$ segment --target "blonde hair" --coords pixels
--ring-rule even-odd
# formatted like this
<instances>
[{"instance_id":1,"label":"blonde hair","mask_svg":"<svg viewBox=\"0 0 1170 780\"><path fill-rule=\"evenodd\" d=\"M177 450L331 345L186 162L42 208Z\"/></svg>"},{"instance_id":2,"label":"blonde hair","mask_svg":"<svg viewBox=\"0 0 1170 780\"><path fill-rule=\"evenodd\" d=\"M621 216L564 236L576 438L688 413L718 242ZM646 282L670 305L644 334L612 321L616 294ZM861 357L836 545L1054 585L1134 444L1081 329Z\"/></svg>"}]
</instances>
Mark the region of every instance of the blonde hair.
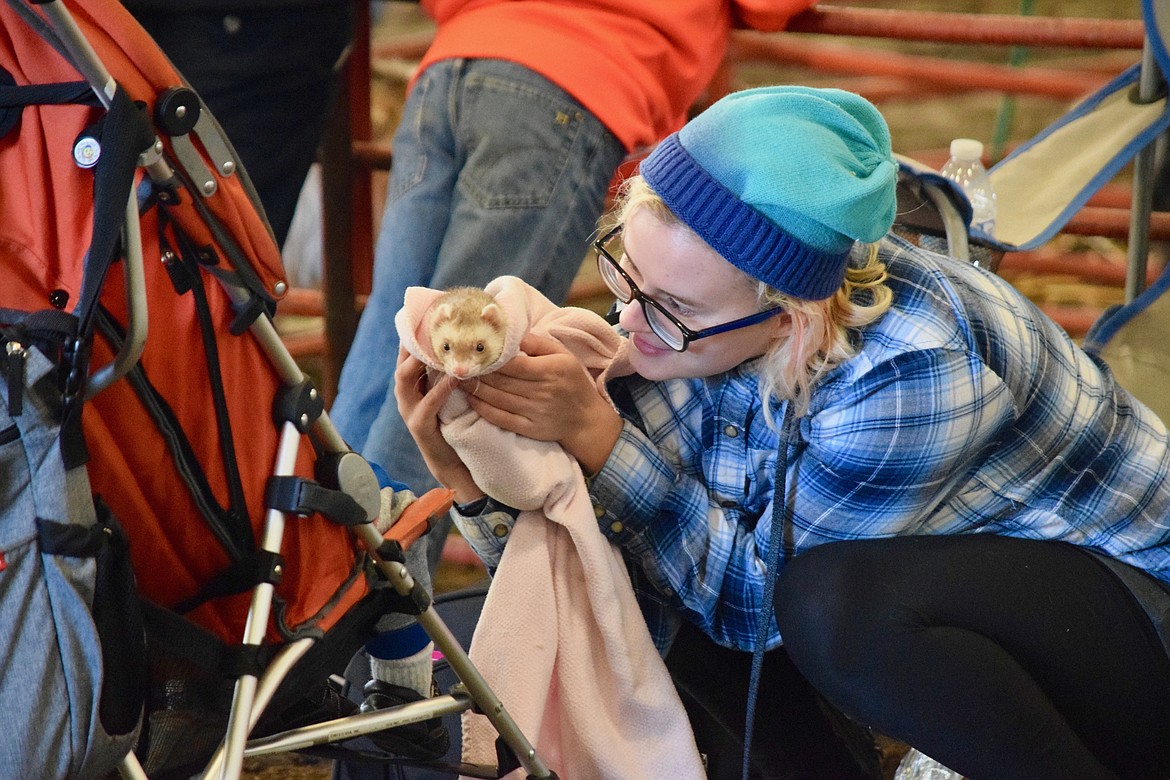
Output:
<instances>
[{"instance_id":1,"label":"blonde hair","mask_svg":"<svg viewBox=\"0 0 1170 780\"><path fill-rule=\"evenodd\" d=\"M789 316L789 333L776 340L763 358L759 379L761 396L791 401L796 417L807 412L813 386L826 374L855 355L859 346L856 335L861 328L875 321L888 310L892 302L892 292L885 282L887 278L886 268L879 258L876 243L860 248L865 254L862 264L848 266L842 287L827 300L810 301L788 297L763 283L759 284L761 299L771 306L783 306ZM769 422L774 422L767 408Z\"/></svg>"},{"instance_id":2,"label":"blonde hair","mask_svg":"<svg viewBox=\"0 0 1170 780\"><path fill-rule=\"evenodd\" d=\"M744 277L755 285L760 309L783 306L789 322L787 334L777 338L762 358L759 382L761 396L791 402L797 417L807 412L813 387L826 374L857 353L857 331L881 317L892 304L892 292L886 284L886 268L879 258L876 243L855 250L842 285L834 295L824 300L812 301L790 297L745 273ZM616 212L618 224L624 224L637 209L646 209L665 224L691 229L672 212L641 176L634 176L624 182L618 194ZM765 413L770 424L776 427L769 406L765 404Z\"/></svg>"}]
</instances>

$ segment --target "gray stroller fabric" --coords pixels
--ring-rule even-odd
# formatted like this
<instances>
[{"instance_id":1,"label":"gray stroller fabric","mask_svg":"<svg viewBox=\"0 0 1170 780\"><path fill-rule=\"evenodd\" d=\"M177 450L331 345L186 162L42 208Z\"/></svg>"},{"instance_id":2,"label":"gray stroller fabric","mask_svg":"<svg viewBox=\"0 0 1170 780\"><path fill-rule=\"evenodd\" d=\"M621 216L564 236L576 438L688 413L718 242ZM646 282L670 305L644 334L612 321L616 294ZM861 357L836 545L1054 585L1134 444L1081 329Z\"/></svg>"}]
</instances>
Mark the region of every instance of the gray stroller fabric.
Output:
<instances>
[{"instance_id":1,"label":"gray stroller fabric","mask_svg":"<svg viewBox=\"0 0 1170 780\"><path fill-rule=\"evenodd\" d=\"M57 386L55 367L40 351L32 347L24 352L24 383L0 382L0 573L0 624L8 629L0 650L0 702L9 713L37 713L36 717L8 718L0 745L0 762L5 776L27 778L95 778L113 770L134 745L140 726L141 698L130 687L120 690L122 679L110 681L108 667L124 665L129 660L121 653L108 653L94 612L109 543L116 534L99 524L84 465L66 469L61 452L58 407L50 399ZM133 630L124 624L104 627L116 633Z\"/></svg>"}]
</instances>

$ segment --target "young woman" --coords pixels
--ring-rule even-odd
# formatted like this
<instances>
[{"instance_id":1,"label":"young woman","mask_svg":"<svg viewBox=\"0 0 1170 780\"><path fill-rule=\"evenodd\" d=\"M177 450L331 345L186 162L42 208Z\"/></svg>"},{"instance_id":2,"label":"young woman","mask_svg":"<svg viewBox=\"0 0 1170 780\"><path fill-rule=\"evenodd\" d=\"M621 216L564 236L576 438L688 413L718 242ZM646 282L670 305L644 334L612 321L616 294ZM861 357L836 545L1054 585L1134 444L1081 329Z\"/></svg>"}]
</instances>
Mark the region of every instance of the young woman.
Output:
<instances>
[{"instance_id":1,"label":"young woman","mask_svg":"<svg viewBox=\"0 0 1170 780\"><path fill-rule=\"evenodd\" d=\"M849 92L771 86L723 98L658 147L623 193L618 230L598 241L599 269L624 307L618 324L629 335L628 370L600 393L580 366L553 342L529 338L525 353L480 383L471 404L489 422L536 439L557 441L582 464L603 533L624 550L651 630L664 649L683 619L725 647L750 650L782 644L801 672L844 713L888 736L907 742L973 780L1167 777L1170 767L1170 451L1166 426L1006 282L979 269L916 248L887 233L894 218L896 172L886 125L873 106ZM457 491L463 532L489 564L498 561L513 515L484 495L438 433L436 414L452 385L425 393L418 362L404 357L396 384L400 408L437 479ZM787 724L764 722L755 729L758 741Z\"/></svg>"}]
</instances>

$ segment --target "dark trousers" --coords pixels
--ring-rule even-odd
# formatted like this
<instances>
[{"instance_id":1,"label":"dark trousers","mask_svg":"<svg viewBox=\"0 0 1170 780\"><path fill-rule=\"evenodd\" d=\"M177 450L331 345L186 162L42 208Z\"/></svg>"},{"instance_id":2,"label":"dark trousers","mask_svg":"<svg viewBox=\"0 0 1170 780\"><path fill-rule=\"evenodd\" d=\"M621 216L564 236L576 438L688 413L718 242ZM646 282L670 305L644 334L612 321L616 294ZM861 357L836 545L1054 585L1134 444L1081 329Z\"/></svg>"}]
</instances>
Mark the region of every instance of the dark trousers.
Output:
<instances>
[{"instance_id":1,"label":"dark trousers","mask_svg":"<svg viewBox=\"0 0 1170 780\"><path fill-rule=\"evenodd\" d=\"M348 1L324 5L229 12L211 10L181 11L182 3L174 3L176 11L135 10L136 18L207 105L228 136L257 191L278 243L282 245L291 223L298 196L323 134L328 111L336 91L338 62L353 36L353 8Z\"/></svg>"},{"instance_id":2,"label":"dark trousers","mask_svg":"<svg viewBox=\"0 0 1170 780\"><path fill-rule=\"evenodd\" d=\"M783 647L765 654L757 699L750 771L752 780L863 780L881 777L881 769L871 733L827 704L792 663ZM746 707L752 654L721 648L691 624L685 623L667 658L667 665L692 723L699 751L707 755L709 780L740 780L742 770Z\"/></svg>"},{"instance_id":3,"label":"dark trousers","mask_svg":"<svg viewBox=\"0 0 1170 780\"><path fill-rule=\"evenodd\" d=\"M1087 780L1091 778L1166 778L1170 771L1170 661L1149 617L1117 575L1094 556L1070 544L979 535L915 537L824 544L792 559L778 580L776 602L779 625L793 661L818 690L845 712L883 734L911 745L973 780Z\"/></svg>"}]
</instances>

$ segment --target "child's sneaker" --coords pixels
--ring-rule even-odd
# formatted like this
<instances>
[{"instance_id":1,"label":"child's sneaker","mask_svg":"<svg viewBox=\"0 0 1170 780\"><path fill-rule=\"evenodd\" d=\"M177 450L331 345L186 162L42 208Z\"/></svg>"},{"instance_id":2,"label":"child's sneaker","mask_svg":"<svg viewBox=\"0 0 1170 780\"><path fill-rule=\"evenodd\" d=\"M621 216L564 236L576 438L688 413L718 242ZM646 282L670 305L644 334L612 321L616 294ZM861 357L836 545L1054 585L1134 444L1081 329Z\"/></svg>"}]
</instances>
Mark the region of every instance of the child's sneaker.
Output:
<instances>
[{"instance_id":1,"label":"child's sneaker","mask_svg":"<svg viewBox=\"0 0 1170 780\"><path fill-rule=\"evenodd\" d=\"M408 724L365 735L371 741L382 749L397 755L423 760L433 760L441 758L447 753L450 745L450 736L441 718L433 718L422 722ZM418 692L410 688L396 685L372 678L362 687L365 698L359 709L363 713L392 707L425 699ZM432 696L438 696L438 691L432 682Z\"/></svg>"}]
</instances>

